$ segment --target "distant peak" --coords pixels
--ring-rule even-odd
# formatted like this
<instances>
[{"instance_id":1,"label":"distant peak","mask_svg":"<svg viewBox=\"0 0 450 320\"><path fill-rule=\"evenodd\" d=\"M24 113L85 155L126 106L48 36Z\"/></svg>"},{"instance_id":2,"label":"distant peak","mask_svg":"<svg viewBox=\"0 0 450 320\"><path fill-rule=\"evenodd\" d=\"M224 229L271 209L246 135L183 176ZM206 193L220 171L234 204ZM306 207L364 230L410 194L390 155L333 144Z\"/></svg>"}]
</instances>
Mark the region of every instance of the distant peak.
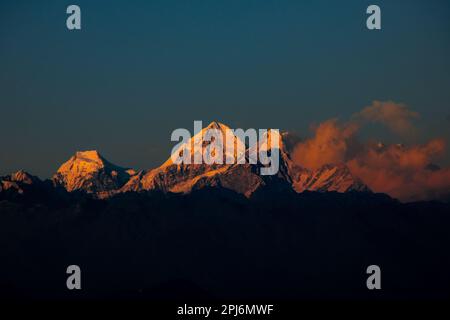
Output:
<instances>
[{"instance_id":1,"label":"distant peak","mask_svg":"<svg viewBox=\"0 0 450 320\"><path fill-rule=\"evenodd\" d=\"M88 150L84 151L77 151L75 155L71 158L72 161L81 162L95 163L100 166L104 166L108 164L108 161L96 150Z\"/></svg>"},{"instance_id":2,"label":"distant peak","mask_svg":"<svg viewBox=\"0 0 450 320\"><path fill-rule=\"evenodd\" d=\"M90 159L95 160L101 160L102 158L102 157L97 150L89 150L85 151L78 151L75 156L78 158Z\"/></svg>"},{"instance_id":3,"label":"distant peak","mask_svg":"<svg viewBox=\"0 0 450 320\"><path fill-rule=\"evenodd\" d=\"M101 156L97 150L77 151L68 161L67 161L60 166L52 180L55 185L64 187L67 191L71 192L75 190L80 190L87 193L93 193L97 197L102 198L110 195L116 190L120 188L135 172L131 169L123 168L111 163Z\"/></svg>"},{"instance_id":4,"label":"distant peak","mask_svg":"<svg viewBox=\"0 0 450 320\"><path fill-rule=\"evenodd\" d=\"M379 141L376 145L376 146L378 149L382 149L386 146L385 145L383 142Z\"/></svg>"},{"instance_id":5,"label":"distant peak","mask_svg":"<svg viewBox=\"0 0 450 320\"><path fill-rule=\"evenodd\" d=\"M88 150L84 151L77 151L74 156L73 156L66 162L59 167L58 172L69 172L75 169L76 171L79 170L86 172L96 171L101 168L103 168L109 164L100 154L97 150Z\"/></svg>"},{"instance_id":6,"label":"distant peak","mask_svg":"<svg viewBox=\"0 0 450 320\"><path fill-rule=\"evenodd\" d=\"M17 177L23 177L27 176L31 177L32 175L25 171L21 169L21 170L18 171L13 173L12 176Z\"/></svg>"},{"instance_id":7,"label":"distant peak","mask_svg":"<svg viewBox=\"0 0 450 320\"><path fill-rule=\"evenodd\" d=\"M224 124L217 121L213 121L204 129L215 129L222 130L229 129L229 127Z\"/></svg>"},{"instance_id":8,"label":"distant peak","mask_svg":"<svg viewBox=\"0 0 450 320\"><path fill-rule=\"evenodd\" d=\"M20 170L16 172L11 174L11 180L17 182L22 182L31 184L34 181L38 179L34 176L23 170Z\"/></svg>"},{"instance_id":9,"label":"distant peak","mask_svg":"<svg viewBox=\"0 0 450 320\"><path fill-rule=\"evenodd\" d=\"M267 130L260 139L259 145L259 149L272 149L272 146L275 146L276 142L275 141L279 142L278 143L278 147L279 149L283 149L283 143L282 136L279 130L273 129L267 129Z\"/></svg>"}]
</instances>

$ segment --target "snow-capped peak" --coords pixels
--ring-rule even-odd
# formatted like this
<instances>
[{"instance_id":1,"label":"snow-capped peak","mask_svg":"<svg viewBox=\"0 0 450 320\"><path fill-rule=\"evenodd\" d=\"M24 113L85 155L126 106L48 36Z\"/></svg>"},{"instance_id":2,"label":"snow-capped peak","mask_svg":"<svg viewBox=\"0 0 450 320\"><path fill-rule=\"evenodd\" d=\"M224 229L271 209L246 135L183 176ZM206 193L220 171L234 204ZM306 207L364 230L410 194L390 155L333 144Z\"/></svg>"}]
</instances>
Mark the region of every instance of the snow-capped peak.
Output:
<instances>
[{"instance_id":1,"label":"snow-capped peak","mask_svg":"<svg viewBox=\"0 0 450 320\"><path fill-rule=\"evenodd\" d=\"M205 131L211 129L217 129L223 131L228 130L226 129L230 130L230 128L226 125L217 121L213 121L206 127L201 131Z\"/></svg>"},{"instance_id":2,"label":"snow-capped peak","mask_svg":"<svg viewBox=\"0 0 450 320\"><path fill-rule=\"evenodd\" d=\"M104 164L100 157L98 153L94 151L86 151L84 152L78 152L67 161L61 165L57 171L58 173L65 174L70 172L85 173L96 171L104 166Z\"/></svg>"},{"instance_id":3,"label":"snow-capped peak","mask_svg":"<svg viewBox=\"0 0 450 320\"><path fill-rule=\"evenodd\" d=\"M104 194L108 195L128 181L129 177L133 175L134 171L114 165L101 156L99 152L95 150L90 150L86 151L79 151L67 161L60 166L53 178L55 185L63 186L68 192L78 190L96 194L100 197Z\"/></svg>"},{"instance_id":4,"label":"snow-capped peak","mask_svg":"<svg viewBox=\"0 0 450 320\"><path fill-rule=\"evenodd\" d=\"M257 147L257 150L261 152L265 152L270 150L274 148L280 149L280 150L284 149L283 146L282 136L279 130L273 129L269 129L265 131L263 135L259 137L259 141L257 145L258 146L252 146L251 145L250 150Z\"/></svg>"},{"instance_id":5,"label":"snow-capped peak","mask_svg":"<svg viewBox=\"0 0 450 320\"><path fill-rule=\"evenodd\" d=\"M21 182L27 184L31 184L37 181L39 181L39 178L36 177L23 170L20 170L16 172L11 174L11 181L16 182Z\"/></svg>"},{"instance_id":6,"label":"snow-capped peak","mask_svg":"<svg viewBox=\"0 0 450 320\"><path fill-rule=\"evenodd\" d=\"M102 157L97 150L89 150L85 151L77 151L75 155L76 158L82 160L90 161L103 162L103 158Z\"/></svg>"},{"instance_id":7,"label":"snow-capped peak","mask_svg":"<svg viewBox=\"0 0 450 320\"><path fill-rule=\"evenodd\" d=\"M190 163L194 163L196 158L198 159L202 159L206 149L214 142L215 146L222 149L222 160L223 164L227 163L226 159L236 159L237 157L238 149L245 153L245 145L243 141L236 136L231 128L224 124L213 120L209 125L202 129L189 139L189 141L181 145L176 149L172 151L172 155L175 156L183 157L187 154L189 154ZM164 167L169 166L174 164L172 156L161 166Z\"/></svg>"}]
</instances>

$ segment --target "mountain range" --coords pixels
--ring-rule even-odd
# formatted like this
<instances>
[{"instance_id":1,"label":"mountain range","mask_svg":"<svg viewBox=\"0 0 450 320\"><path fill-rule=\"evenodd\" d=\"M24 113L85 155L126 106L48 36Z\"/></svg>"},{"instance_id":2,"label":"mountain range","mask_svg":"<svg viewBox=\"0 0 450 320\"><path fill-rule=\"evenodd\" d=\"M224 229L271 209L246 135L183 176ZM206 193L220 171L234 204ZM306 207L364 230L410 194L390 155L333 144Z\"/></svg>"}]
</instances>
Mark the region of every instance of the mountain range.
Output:
<instances>
[{"instance_id":1,"label":"mountain range","mask_svg":"<svg viewBox=\"0 0 450 320\"><path fill-rule=\"evenodd\" d=\"M31 188L39 188L43 186L64 189L68 192L79 192L100 199L108 198L117 194L129 192L142 192L158 190L167 193L180 193L185 194L207 187L218 187L231 190L243 195L248 198L257 190L275 188L279 190L294 191L300 193L306 191L326 192L330 191L343 192L353 191L370 192L369 188L353 175L345 164L327 164L315 170L300 167L293 162L287 147L289 132L272 136L265 134L256 145L248 146L246 150L246 158L252 148L262 149L267 148L269 139L279 139L279 170L277 174L272 176L264 176L259 174L262 163L251 164L247 161L243 164L174 164L171 158L157 168L141 171L121 167L106 160L98 151L94 150L76 152L68 161L62 164L50 180L42 181L37 177L24 171L20 171L0 178L0 192L10 192L22 194ZM225 137L225 132L230 127L218 122L212 122L199 133L190 139L188 145L181 145L193 155L195 143L202 143L201 150L205 149L210 143L197 138L208 130L213 129L220 130ZM238 137L234 135L235 144L245 144Z\"/></svg>"},{"instance_id":2,"label":"mountain range","mask_svg":"<svg viewBox=\"0 0 450 320\"><path fill-rule=\"evenodd\" d=\"M20 301L24 299L101 299L153 301L229 301L238 299L276 301L306 299L448 299L450 290L450 256L448 251L450 218L450 203L436 201L403 203L383 194L372 192L342 164L328 164L314 170L298 166L292 158L291 136L271 131L256 145L246 147L246 157L255 147L259 150L269 147L271 139L279 139L279 172L275 175L260 175L262 163L212 165L198 164L174 164L170 158L157 168L137 172L111 163L96 151L79 151L59 167L51 179L43 180L22 170L0 179L0 298ZM82 267L83 289L75 293L66 289L66 269L71 263ZM374 264L382 267L382 290L366 290L367 266ZM186 146L174 151L193 152L193 139ZM206 127L227 130L225 125L215 122ZM234 136L235 144L243 143Z\"/></svg>"}]
</instances>

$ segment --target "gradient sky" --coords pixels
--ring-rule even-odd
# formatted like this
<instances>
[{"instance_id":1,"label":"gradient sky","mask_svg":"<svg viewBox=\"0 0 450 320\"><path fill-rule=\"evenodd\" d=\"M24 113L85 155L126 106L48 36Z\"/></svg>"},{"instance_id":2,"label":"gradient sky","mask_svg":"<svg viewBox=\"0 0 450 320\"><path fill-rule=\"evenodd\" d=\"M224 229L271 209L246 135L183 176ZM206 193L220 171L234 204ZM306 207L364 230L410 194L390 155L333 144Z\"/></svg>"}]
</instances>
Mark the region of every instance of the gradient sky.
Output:
<instances>
[{"instance_id":1,"label":"gradient sky","mask_svg":"<svg viewBox=\"0 0 450 320\"><path fill-rule=\"evenodd\" d=\"M170 133L181 126L192 130L193 120L218 120L235 128L278 128L306 134L311 123L337 117L345 120L375 100L391 100L404 103L421 114L419 125L424 140L436 136L450 138L450 4L449 0L411 1L299 1L261 0L124 1L39 1L1 0L0 5L0 176L22 168L42 177L48 177L77 150L98 149L106 158L119 165L143 169L157 166L169 157L172 145ZM378 4L382 10L382 31L370 31L365 28L366 9L369 4ZM77 3L82 9L82 31L66 30L66 6ZM379 136L386 139L384 130L379 129Z\"/></svg>"}]
</instances>

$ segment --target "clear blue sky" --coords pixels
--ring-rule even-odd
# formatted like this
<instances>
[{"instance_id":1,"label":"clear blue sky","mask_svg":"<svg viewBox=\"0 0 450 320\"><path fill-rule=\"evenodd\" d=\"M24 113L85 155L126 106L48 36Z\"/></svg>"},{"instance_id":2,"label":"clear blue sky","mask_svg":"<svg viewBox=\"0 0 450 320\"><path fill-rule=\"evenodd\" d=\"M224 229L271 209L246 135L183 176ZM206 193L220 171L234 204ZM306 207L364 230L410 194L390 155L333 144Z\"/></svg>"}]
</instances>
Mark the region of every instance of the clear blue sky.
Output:
<instances>
[{"instance_id":1,"label":"clear blue sky","mask_svg":"<svg viewBox=\"0 0 450 320\"><path fill-rule=\"evenodd\" d=\"M86 1L11 1L0 1L0 175L22 168L42 177L48 177L77 150L97 149L114 163L139 169L155 167L168 158L171 149L170 134L175 128L184 127L192 130L193 120L218 120L233 127L278 128L306 134L311 123L334 117L346 119L374 100L391 100L404 103L421 114L420 124L424 139L434 136L450 137L450 2L445 0L415 1L323 1L238 0L144 1ZM378 4L382 10L382 31L368 31L365 27L366 9L369 4ZM82 30L73 32L66 30L66 6L77 3L82 9Z\"/></svg>"}]
</instances>

